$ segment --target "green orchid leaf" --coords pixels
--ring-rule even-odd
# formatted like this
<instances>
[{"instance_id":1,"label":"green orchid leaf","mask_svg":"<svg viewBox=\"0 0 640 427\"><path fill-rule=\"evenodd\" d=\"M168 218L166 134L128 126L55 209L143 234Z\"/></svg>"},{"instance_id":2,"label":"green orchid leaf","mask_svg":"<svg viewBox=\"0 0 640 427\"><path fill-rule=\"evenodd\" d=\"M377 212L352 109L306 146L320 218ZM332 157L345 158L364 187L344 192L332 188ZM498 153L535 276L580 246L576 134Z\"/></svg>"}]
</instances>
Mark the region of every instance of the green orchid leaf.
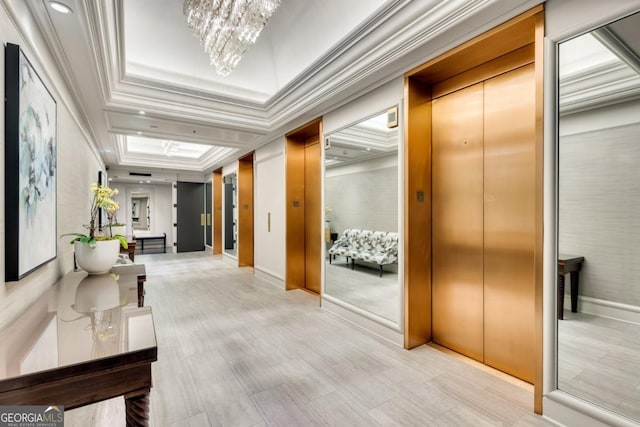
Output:
<instances>
[{"instance_id":1,"label":"green orchid leaf","mask_svg":"<svg viewBox=\"0 0 640 427\"><path fill-rule=\"evenodd\" d=\"M126 237L118 234L112 237L119 239L117 240L119 240L122 247L122 248L127 249L128 247L128 245Z\"/></svg>"}]
</instances>

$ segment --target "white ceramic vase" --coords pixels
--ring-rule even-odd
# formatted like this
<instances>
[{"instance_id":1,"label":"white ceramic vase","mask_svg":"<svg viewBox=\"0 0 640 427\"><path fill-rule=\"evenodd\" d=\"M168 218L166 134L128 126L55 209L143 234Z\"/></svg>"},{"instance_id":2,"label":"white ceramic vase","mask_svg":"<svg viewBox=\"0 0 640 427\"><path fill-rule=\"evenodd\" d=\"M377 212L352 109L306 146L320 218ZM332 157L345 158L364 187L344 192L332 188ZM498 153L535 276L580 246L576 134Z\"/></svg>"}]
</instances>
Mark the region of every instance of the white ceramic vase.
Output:
<instances>
[{"instance_id":1,"label":"white ceramic vase","mask_svg":"<svg viewBox=\"0 0 640 427\"><path fill-rule=\"evenodd\" d=\"M117 238L113 240L108 240L96 241L96 248L91 248L88 244L80 242L76 242L74 246L77 265L90 274L102 274L108 272L116 262L119 254L120 242Z\"/></svg>"},{"instance_id":2,"label":"white ceramic vase","mask_svg":"<svg viewBox=\"0 0 640 427\"><path fill-rule=\"evenodd\" d=\"M80 313L87 313L107 310L116 307L120 304L120 292L117 280L110 274L90 275L81 280L76 290L75 303L71 308Z\"/></svg>"}]
</instances>

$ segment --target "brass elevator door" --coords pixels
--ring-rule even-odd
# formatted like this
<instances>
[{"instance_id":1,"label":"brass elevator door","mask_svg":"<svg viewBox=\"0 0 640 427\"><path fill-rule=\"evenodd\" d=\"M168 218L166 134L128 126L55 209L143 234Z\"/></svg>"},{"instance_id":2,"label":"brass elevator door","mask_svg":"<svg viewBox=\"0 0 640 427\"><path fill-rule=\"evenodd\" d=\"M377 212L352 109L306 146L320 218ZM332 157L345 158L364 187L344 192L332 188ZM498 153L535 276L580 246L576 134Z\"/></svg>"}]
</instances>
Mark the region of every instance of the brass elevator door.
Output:
<instances>
[{"instance_id":1,"label":"brass elevator door","mask_svg":"<svg viewBox=\"0 0 640 427\"><path fill-rule=\"evenodd\" d=\"M305 170L304 174L305 178L304 188L305 194L305 228L305 288L316 293L320 294L321 290L320 275L321 263L321 217L322 207L320 202L321 182L321 155L319 139L305 141Z\"/></svg>"},{"instance_id":2,"label":"brass elevator door","mask_svg":"<svg viewBox=\"0 0 640 427\"><path fill-rule=\"evenodd\" d=\"M535 111L535 82L533 65L528 65L450 94L432 101L432 329L433 341L482 362L530 382L534 379L534 293Z\"/></svg>"},{"instance_id":3,"label":"brass elevator door","mask_svg":"<svg viewBox=\"0 0 640 427\"><path fill-rule=\"evenodd\" d=\"M485 195L484 214L484 301L485 363L529 382L534 382L535 362L534 358L535 296L534 269L535 221L535 80L533 64L485 81L484 190Z\"/></svg>"},{"instance_id":4,"label":"brass elevator door","mask_svg":"<svg viewBox=\"0 0 640 427\"><path fill-rule=\"evenodd\" d=\"M483 84L479 83L433 101L432 160L432 323L433 341L479 361L483 361Z\"/></svg>"}]
</instances>

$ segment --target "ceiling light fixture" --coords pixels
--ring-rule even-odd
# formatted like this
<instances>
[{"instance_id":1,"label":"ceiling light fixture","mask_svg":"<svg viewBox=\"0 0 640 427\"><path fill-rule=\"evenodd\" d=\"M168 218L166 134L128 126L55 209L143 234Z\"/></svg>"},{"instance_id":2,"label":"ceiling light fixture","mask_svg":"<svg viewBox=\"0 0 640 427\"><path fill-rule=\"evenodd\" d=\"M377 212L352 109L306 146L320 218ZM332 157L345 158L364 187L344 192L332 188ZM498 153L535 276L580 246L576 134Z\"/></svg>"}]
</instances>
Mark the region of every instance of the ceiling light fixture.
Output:
<instances>
[{"instance_id":1,"label":"ceiling light fixture","mask_svg":"<svg viewBox=\"0 0 640 427\"><path fill-rule=\"evenodd\" d=\"M164 149L164 152L167 157L171 157L179 151L181 144L182 143L174 141L166 140L168 141L163 141L161 144Z\"/></svg>"},{"instance_id":2,"label":"ceiling light fixture","mask_svg":"<svg viewBox=\"0 0 640 427\"><path fill-rule=\"evenodd\" d=\"M50 0L48 3L51 8L58 12L63 14L67 14L72 13L72 9L70 7L63 3L58 1L52 0Z\"/></svg>"},{"instance_id":3,"label":"ceiling light fixture","mask_svg":"<svg viewBox=\"0 0 640 427\"><path fill-rule=\"evenodd\" d=\"M187 18L187 23L190 28L194 29L218 74L226 77L235 68L250 44L254 44L260 33L273 13L280 6L280 0L184 0L183 11Z\"/></svg>"},{"instance_id":4,"label":"ceiling light fixture","mask_svg":"<svg viewBox=\"0 0 640 427\"><path fill-rule=\"evenodd\" d=\"M141 115L145 115L146 114L144 110L139 110L139 114Z\"/></svg>"}]
</instances>

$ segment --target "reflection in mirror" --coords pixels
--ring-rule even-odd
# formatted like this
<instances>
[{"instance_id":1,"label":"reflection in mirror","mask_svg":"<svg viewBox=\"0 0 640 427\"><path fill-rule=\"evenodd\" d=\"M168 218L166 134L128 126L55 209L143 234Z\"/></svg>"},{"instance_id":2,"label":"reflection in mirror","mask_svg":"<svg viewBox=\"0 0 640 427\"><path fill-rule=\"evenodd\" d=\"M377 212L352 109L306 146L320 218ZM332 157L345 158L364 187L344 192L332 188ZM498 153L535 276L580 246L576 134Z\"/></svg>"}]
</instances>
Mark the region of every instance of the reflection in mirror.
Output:
<instances>
[{"instance_id":1,"label":"reflection in mirror","mask_svg":"<svg viewBox=\"0 0 640 427\"><path fill-rule=\"evenodd\" d=\"M146 231L151 230L151 219L150 198L148 193L131 193L131 207L132 229L140 231L144 230Z\"/></svg>"},{"instance_id":2,"label":"reflection in mirror","mask_svg":"<svg viewBox=\"0 0 640 427\"><path fill-rule=\"evenodd\" d=\"M559 49L559 110L558 211L558 389L635 420L640 420L640 286L640 166L640 13L560 44Z\"/></svg>"},{"instance_id":3,"label":"reflection in mirror","mask_svg":"<svg viewBox=\"0 0 640 427\"><path fill-rule=\"evenodd\" d=\"M389 320L400 323L400 291L398 273L398 127L387 127L387 116L386 112L328 136L330 143L325 145L325 239L327 250L325 294Z\"/></svg>"},{"instance_id":4,"label":"reflection in mirror","mask_svg":"<svg viewBox=\"0 0 640 427\"><path fill-rule=\"evenodd\" d=\"M233 173L223 177L224 189L224 240L224 251L229 254L235 256L237 251L237 206L237 175Z\"/></svg>"}]
</instances>

